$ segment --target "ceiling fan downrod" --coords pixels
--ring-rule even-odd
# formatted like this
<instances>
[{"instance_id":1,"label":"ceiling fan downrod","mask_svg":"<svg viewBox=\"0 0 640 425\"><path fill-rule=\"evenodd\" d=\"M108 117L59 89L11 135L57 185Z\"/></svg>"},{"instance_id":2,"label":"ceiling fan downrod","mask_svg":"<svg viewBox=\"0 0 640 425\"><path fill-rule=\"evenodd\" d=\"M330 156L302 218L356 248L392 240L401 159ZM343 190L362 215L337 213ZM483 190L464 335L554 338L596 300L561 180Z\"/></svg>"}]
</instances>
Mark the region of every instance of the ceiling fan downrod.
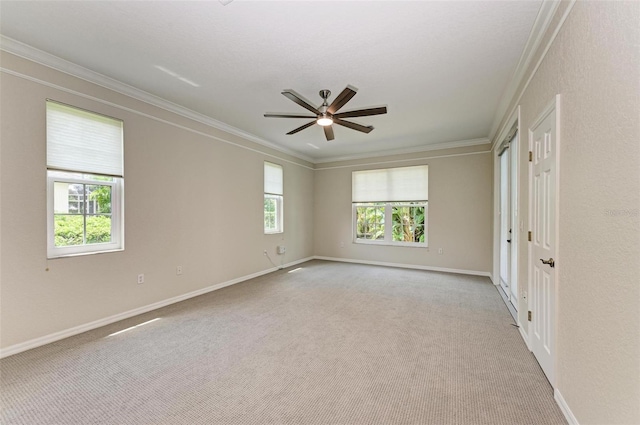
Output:
<instances>
[{"instance_id":1,"label":"ceiling fan downrod","mask_svg":"<svg viewBox=\"0 0 640 425\"><path fill-rule=\"evenodd\" d=\"M320 90L319 93L320 96L323 100L323 105L321 106L327 106L328 108L328 98L331 94L331 91L326 89L322 90Z\"/></svg>"},{"instance_id":2,"label":"ceiling fan downrod","mask_svg":"<svg viewBox=\"0 0 640 425\"><path fill-rule=\"evenodd\" d=\"M331 91L324 89L325 90L320 90L319 94L323 100L322 105L317 109L320 113L317 117L317 123L322 126L331 125L333 122L332 115L327 112L329 106L328 102L328 98L331 94Z\"/></svg>"}]
</instances>

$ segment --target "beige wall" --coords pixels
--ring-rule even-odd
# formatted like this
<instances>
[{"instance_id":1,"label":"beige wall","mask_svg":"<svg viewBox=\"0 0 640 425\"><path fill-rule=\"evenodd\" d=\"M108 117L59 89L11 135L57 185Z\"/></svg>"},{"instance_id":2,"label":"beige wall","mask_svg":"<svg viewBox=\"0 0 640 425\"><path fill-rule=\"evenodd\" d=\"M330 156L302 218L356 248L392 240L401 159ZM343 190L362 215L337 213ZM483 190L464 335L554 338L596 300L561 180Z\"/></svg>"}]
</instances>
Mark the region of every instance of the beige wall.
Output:
<instances>
[{"instance_id":1,"label":"beige wall","mask_svg":"<svg viewBox=\"0 0 640 425\"><path fill-rule=\"evenodd\" d=\"M528 129L557 93L561 95L559 140L559 214L557 360L557 388L580 424L640 424L640 130L640 2L589 2L577 1L540 66L520 100L514 99L511 106L521 105L521 112L520 179L520 209L524 223L528 223L528 177L527 173ZM520 245L520 291L527 290L528 256L526 242ZM527 304L521 295L519 303L520 323L527 332ZM563 2L554 21L558 22L569 4ZM526 224L519 240L526 241Z\"/></svg>"},{"instance_id":2,"label":"beige wall","mask_svg":"<svg viewBox=\"0 0 640 425\"><path fill-rule=\"evenodd\" d=\"M285 263L315 255L339 258L486 272L492 269L492 155L483 147L424 153L408 162L409 155L318 165L315 172L308 163L72 77L2 52L2 68L41 80L43 84L3 72L0 76L0 194L0 347L7 347L216 284L272 268L261 252L284 242L288 249ZM522 135L556 94L562 95L560 125L560 170L557 387L580 424L640 424L640 142L640 2L577 2L520 100L514 99L511 106L521 105ZM126 251L47 261L46 257L44 98L51 98L124 119L125 127ZM421 164L430 165L429 249L352 245L350 181L351 170ZM283 164L285 173L285 238L261 234L262 166L264 159ZM527 137L521 137L520 211L523 222L528 223ZM526 289L528 262L526 244L520 244L520 290ZM526 331L526 300L519 298L520 321ZM552 31L570 3L563 2L551 26ZM136 274L145 272L146 284L135 285ZM177 264L184 266L183 277L174 275ZM519 240L526 240L526 224Z\"/></svg>"},{"instance_id":3,"label":"beige wall","mask_svg":"<svg viewBox=\"0 0 640 425\"><path fill-rule=\"evenodd\" d=\"M490 273L492 261L491 246L491 207L492 158L487 145L469 148L453 149L416 154L318 165L315 178L315 255L350 260L367 261ZM351 172L357 170L395 167L426 164L429 168L428 249L421 248L390 246L378 246L353 243L351 195ZM443 248L443 255L438 255L438 248Z\"/></svg>"},{"instance_id":4,"label":"beige wall","mask_svg":"<svg viewBox=\"0 0 640 425\"><path fill-rule=\"evenodd\" d=\"M274 268L262 252L266 248L275 262L293 262L313 255L313 171L310 164L83 81L3 52L2 66L10 71L1 74L1 234L1 347L8 347L224 282ZM46 260L46 179L45 102L48 98L123 119L125 128L125 250L121 252ZM285 234L264 236L262 225L263 191L263 164L265 160L283 165L285 182ZM276 254L275 247L281 243L288 247L284 259ZM145 273L145 283L137 286L136 275ZM183 265L183 276L176 276L176 265ZM36 78L43 82L31 81L23 76Z\"/></svg>"}]
</instances>

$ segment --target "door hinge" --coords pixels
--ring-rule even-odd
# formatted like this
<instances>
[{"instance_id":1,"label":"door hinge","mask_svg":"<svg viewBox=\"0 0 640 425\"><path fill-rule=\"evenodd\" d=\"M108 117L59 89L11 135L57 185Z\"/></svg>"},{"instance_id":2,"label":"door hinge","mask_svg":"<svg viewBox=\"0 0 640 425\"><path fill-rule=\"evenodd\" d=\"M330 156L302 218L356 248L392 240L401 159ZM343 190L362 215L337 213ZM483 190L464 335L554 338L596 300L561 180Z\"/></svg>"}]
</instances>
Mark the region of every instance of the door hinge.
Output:
<instances>
[{"instance_id":1,"label":"door hinge","mask_svg":"<svg viewBox=\"0 0 640 425\"><path fill-rule=\"evenodd\" d=\"M532 241L532 231L528 231L528 241Z\"/></svg>"},{"instance_id":2,"label":"door hinge","mask_svg":"<svg viewBox=\"0 0 640 425\"><path fill-rule=\"evenodd\" d=\"M532 311L528 311L528 321L532 321Z\"/></svg>"},{"instance_id":3,"label":"door hinge","mask_svg":"<svg viewBox=\"0 0 640 425\"><path fill-rule=\"evenodd\" d=\"M532 162L533 156L533 152L531 151L528 152L529 158L529 162Z\"/></svg>"}]
</instances>

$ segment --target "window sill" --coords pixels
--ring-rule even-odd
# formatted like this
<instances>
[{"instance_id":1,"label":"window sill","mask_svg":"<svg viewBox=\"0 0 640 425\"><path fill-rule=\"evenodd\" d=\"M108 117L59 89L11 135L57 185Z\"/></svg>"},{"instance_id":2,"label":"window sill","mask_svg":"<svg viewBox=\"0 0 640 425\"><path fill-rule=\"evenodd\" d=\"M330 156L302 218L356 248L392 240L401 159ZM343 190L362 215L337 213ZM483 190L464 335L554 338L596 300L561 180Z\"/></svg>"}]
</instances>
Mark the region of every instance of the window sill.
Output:
<instances>
[{"instance_id":1,"label":"window sill","mask_svg":"<svg viewBox=\"0 0 640 425\"><path fill-rule=\"evenodd\" d=\"M386 246L401 247L429 249L428 245L425 243L418 243L396 242L379 241L367 240L361 240L357 239L352 242L358 244L369 245Z\"/></svg>"},{"instance_id":2,"label":"window sill","mask_svg":"<svg viewBox=\"0 0 640 425\"><path fill-rule=\"evenodd\" d=\"M47 258L48 260L52 260L64 258L84 256L90 255L101 254L111 253L124 251L124 248L116 248L112 249L107 249L91 251L84 252L62 253L53 253L55 254L48 253Z\"/></svg>"}]
</instances>

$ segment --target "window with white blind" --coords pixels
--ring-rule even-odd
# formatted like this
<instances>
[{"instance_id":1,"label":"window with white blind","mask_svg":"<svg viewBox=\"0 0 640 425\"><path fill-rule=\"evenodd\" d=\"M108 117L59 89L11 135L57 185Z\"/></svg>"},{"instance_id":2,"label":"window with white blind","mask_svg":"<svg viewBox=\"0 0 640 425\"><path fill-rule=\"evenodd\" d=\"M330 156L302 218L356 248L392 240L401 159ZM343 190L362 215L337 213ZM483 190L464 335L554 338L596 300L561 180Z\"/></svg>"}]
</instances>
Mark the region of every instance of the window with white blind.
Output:
<instances>
[{"instance_id":1,"label":"window with white blind","mask_svg":"<svg viewBox=\"0 0 640 425\"><path fill-rule=\"evenodd\" d=\"M47 204L48 258L120 250L124 248L123 201L123 121L53 101L47 99L46 106L47 149Z\"/></svg>"},{"instance_id":2,"label":"window with white blind","mask_svg":"<svg viewBox=\"0 0 640 425\"><path fill-rule=\"evenodd\" d=\"M352 198L354 241L360 243L427 247L428 177L428 166L418 166L356 171L352 172Z\"/></svg>"},{"instance_id":3,"label":"window with white blind","mask_svg":"<svg viewBox=\"0 0 640 425\"><path fill-rule=\"evenodd\" d=\"M264 234L283 233L283 170L282 166L268 162L264 162Z\"/></svg>"}]
</instances>

